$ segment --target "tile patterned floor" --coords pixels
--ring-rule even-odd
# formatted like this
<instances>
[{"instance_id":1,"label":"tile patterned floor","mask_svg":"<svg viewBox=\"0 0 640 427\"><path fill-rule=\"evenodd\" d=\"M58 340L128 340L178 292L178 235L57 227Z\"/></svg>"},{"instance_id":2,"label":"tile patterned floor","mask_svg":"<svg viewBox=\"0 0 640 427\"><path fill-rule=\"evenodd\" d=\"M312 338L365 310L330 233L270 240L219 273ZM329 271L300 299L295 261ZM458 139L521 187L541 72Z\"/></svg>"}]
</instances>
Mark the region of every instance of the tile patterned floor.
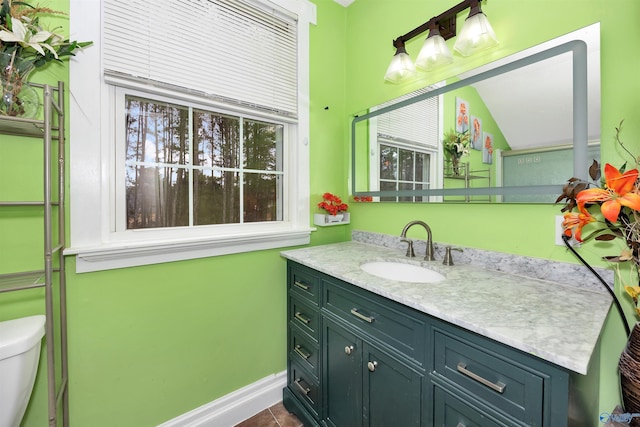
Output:
<instances>
[{"instance_id":1,"label":"tile patterned floor","mask_svg":"<svg viewBox=\"0 0 640 427\"><path fill-rule=\"evenodd\" d=\"M287 411L281 402L273 406L236 425L235 427L303 427L303 424L292 414Z\"/></svg>"}]
</instances>

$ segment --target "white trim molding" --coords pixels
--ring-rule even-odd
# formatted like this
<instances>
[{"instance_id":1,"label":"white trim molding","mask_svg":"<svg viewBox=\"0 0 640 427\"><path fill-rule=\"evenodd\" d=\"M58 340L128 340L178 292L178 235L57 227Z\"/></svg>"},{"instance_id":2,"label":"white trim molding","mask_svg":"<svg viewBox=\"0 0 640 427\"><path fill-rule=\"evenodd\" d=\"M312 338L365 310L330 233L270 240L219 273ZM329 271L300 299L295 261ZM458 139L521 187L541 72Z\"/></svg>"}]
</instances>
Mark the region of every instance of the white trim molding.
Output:
<instances>
[{"instance_id":1,"label":"white trim molding","mask_svg":"<svg viewBox=\"0 0 640 427\"><path fill-rule=\"evenodd\" d=\"M159 425L158 427L210 427L233 426L274 405L282 400L282 389L286 386L287 372L282 372L271 375L191 411Z\"/></svg>"},{"instance_id":2,"label":"white trim molding","mask_svg":"<svg viewBox=\"0 0 640 427\"><path fill-rule=\"evenodd\" d=\"M255 234L215 239L185 240L168 241L148 243L144 245L138 244L117 243L109 246L102 245L97 247L70 248L64 251L64 255L76 255L76 273L82 273L146 265L223 255L293 246L305 245L309 243L309 235L313 228L295 231Z\"/></svg>"}]
</instances>

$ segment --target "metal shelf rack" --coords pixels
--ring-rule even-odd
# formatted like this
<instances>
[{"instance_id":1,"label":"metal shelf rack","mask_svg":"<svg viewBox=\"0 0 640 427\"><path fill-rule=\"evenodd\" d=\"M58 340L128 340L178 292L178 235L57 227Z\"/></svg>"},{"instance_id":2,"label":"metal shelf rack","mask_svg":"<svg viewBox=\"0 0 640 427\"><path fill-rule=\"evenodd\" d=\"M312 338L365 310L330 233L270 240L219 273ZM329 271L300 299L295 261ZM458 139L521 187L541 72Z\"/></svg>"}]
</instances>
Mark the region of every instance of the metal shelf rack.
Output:
<instances>
[{"instance_id":1,"label":"metal shelf rack","mask_svg":"<svg viewBox=\"0 0 640 427\"><path fill-rule=\"evenodd\" d=\"M463 188L471 188L471 182L475 180L484 180L482 187L491 187L491 171L489 167L483 169L471 170L469 162L459 162L456 166L450 161L445 161L444 174L444 178L449 179L463 181ZM461 201L465 202L478 201L491 201L491 196L477 197L473 198L467 194L460 199L450 200L446 199L446 201Z\"/></svg>"},{"instance_id":2,"label":"metal shelf rack","mask_svg":"<svg viewBox=\"0 0 640 427\"><path fill-rule=\"evenodd\" d=\"M65 212L64 208L65 186L65 145L64 82L58 82L57 86L42 84L29 84L42 92L43 110L43 119L27 119L16 117L0 116L0 134L42 139L44 160L43 199L36 201L0 201L0 207L23 206L43 207L44 236L43 263L43 270L14 272L7 274L0 274L0 293L45 287L45 309L46 323L45 328L48 395L48 419L50 427L68 427L68 384L66 278L63 251L65 244ZM60 362L56 363L56 333L55 324L59 322L58 334ZM58 299L55 294L56 281L58 286ZM56 160L53 147L57 143ZM57 212L57 225L53 218ZM59 312L56 317L56 303Z\"/></svg>"}]
</instances>

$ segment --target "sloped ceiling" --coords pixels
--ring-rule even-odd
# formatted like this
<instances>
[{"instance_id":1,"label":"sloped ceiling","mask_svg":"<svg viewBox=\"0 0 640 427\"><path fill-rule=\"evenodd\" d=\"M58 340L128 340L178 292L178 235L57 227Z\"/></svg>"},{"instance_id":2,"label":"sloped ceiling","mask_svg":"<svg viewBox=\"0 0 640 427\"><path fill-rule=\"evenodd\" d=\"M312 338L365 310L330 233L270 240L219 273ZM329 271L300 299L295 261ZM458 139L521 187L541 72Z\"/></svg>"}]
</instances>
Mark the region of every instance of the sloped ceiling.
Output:
<instances>
[{"instance_id":1,"label":"sloped ceiling","mask_svg":"<svg viewBox=\"0 0 640 427\"><path fill-rule=\"evenodd\" d=\"M473 85L477 90L512 149L524 149L571 144L573 140L572 77L572 55L567 53ZM600 44L599 25L595 24L586 28L562 37L551 42L542 44L513 56L509 60L518 59L571 40L582 39L587 43L588 53L588 129L589 141L600 141ZM503 64L506 61L497 61L459 77L464 78Z\"/></svg>"}]
</instances>

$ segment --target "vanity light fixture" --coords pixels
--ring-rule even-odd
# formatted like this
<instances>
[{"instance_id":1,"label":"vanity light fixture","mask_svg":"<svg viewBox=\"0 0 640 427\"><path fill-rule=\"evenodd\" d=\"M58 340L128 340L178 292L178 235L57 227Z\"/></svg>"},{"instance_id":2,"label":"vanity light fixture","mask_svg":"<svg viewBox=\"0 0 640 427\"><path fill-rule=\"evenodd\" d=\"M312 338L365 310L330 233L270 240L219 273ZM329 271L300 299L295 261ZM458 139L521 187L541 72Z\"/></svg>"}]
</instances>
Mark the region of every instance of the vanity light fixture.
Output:
<instances>
[{"instance_id":1,"label":"vanity light fixture","mask_svg":"<svg viewBox=\"0 0 640 427\"><path fill-rule=\"evenodd\" d=\"M416 71L413 61L407 53L405 49L404 41L400 39L396 39L393 44L396 48L396 52L386 72L385 77L386 80L392 83L400 83L401 81L410 79L415 75Z\"/></svg>"},{"instance_id":2,"label":"vanity light fixture","mask_svg":"<svg viewBox=\"0 0 640 427\"><path fill-rule=\"evenodd\" d=\"M445 40L440 33L438 26L434 20L430 20L430 27L429 34L422 47L416 60L416 66L421 69L428 71L433 70L433 69L453 62L453 57L449 49L446 44Z\"/></svg>"},{"instance_id":3,"label":"vanity light fixture","mask_svg":"<svg viewBox=\"0 0 640 427\"><path fill-rule=\"evenodd\" d=\"M462 2L407 33L393 40L393 46L397 49L385 75L385 80L395 83L399 83L414 76L416 65L419 69L428 71L453 62L453 56L444 41L456 36L456 15L469 7L470 11L453 49L462 56L468 56L477 51L489 48L498 44L495 34L480 6L481 0L463 0ZM429 33L417 58L415 66L405 49L405 43L428 30Z\"/></svg>"},{"instance_id":4,"label":"vanity light fixture","mask_svg":"<svg viewBox=\"0 0 640 427\"><path fill-rule=\"evenodd\" d=\"M462 29L454 45L454 50L464 56L469 56L475 52L496 46L498 42L496 35L486 16L481 10L479 1L476 1L471 7L469 15L466 19Z\"/></svg>"}]
</instances>

